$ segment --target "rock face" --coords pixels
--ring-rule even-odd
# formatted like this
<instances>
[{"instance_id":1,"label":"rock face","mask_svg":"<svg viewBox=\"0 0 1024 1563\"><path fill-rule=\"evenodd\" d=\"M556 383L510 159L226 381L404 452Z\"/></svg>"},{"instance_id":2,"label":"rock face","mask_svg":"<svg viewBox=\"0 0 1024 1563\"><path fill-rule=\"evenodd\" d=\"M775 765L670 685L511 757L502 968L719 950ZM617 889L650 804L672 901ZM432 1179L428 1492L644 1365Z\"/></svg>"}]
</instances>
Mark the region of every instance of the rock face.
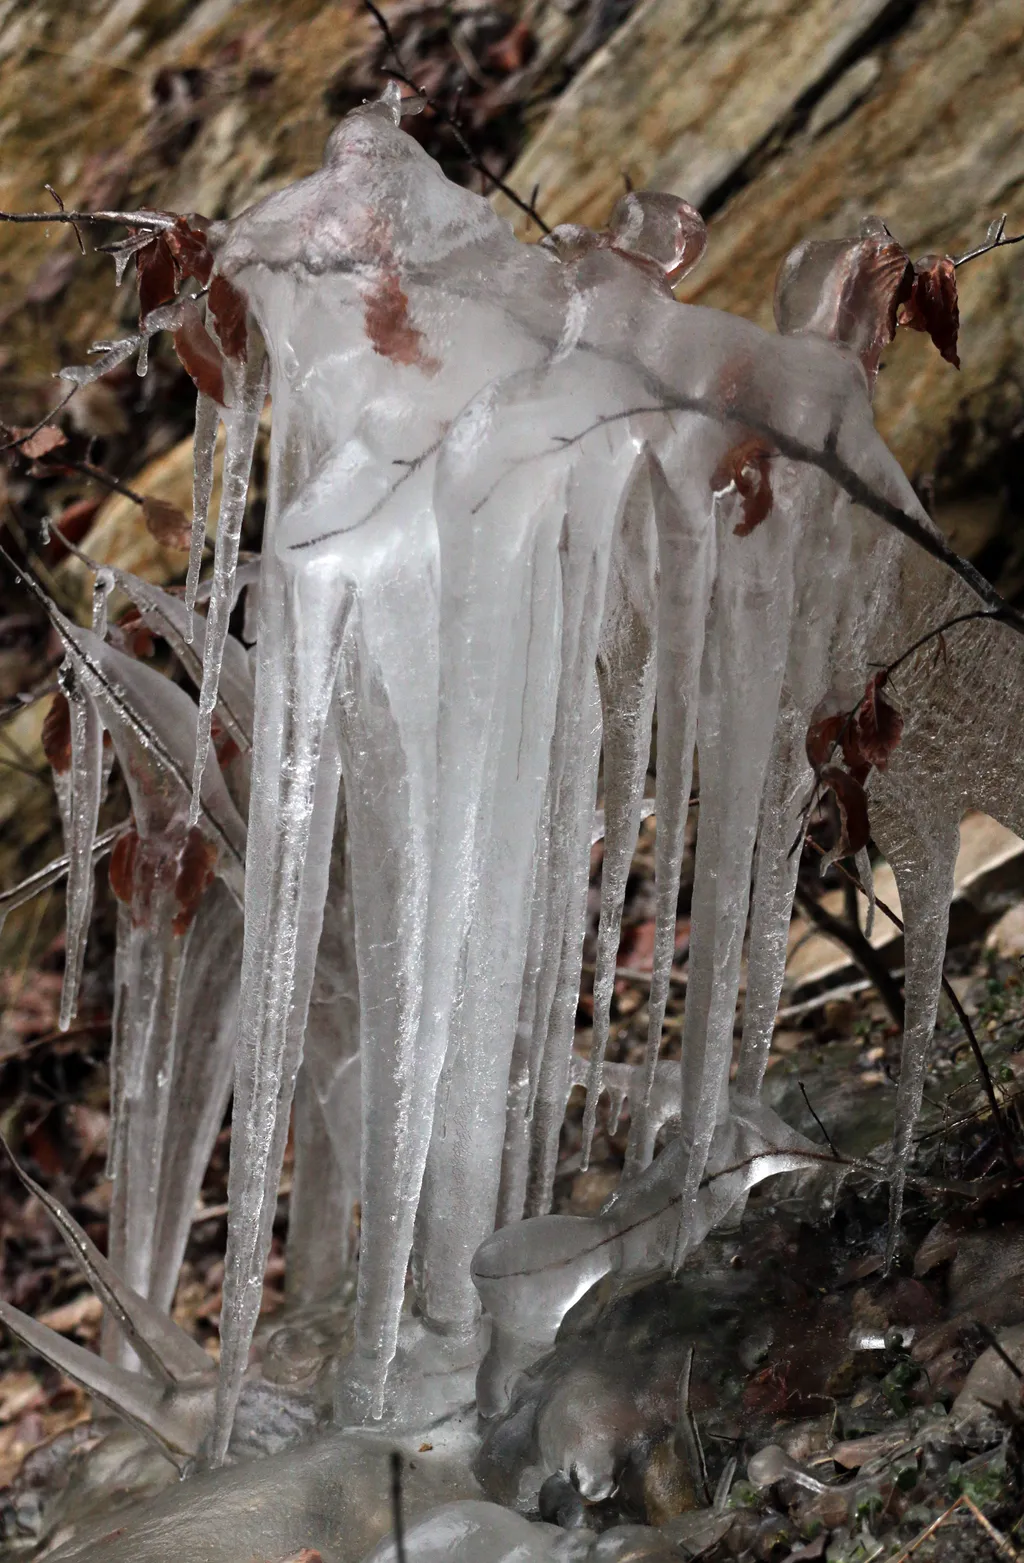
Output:
<instances>
[{"instance_id":1,"label":"rock face","mask_svg":"<svg viewBox=\"0 0 1024 1563\"><path fill-rule=\"evenodd\" d=\"M508 182L525 195L536 185L546 221L604 222L624 179L684 195L714 221L708 257L686 288L687 298L769 321L772 284L781 257L803 236L847 234L866 212L879 212L912 251L964 251L981 238L990 218L1008 208L1011 232L1024 227L1019 126L1024 109L1024 49L1018 0L656 0L642 0L538 118ZM38 207L46 181L79 207L155 204L223 216L315 166L341 99L357 98L381 43L372 22L355 0L316 5L290 0L260 7L220 0L195 5L99 0L69 9L52 0L15 0L0 16L0 209ZM941 492L992 495L1020 482L1021 350L1024 345L1024 247L979 262L961 275L963 370L959 375L916 339L905 339L891 351L877 397L881 426L910 473L935 474ZM47 404L47 371L116 325L107 261L80 261L71 232L0 226L1 416ZM540 54L567 54L564 8L544 3L523 10ZM992 504L953 517L965 549L999 528ZM395 24L429 15L427 6L393 6ZM501 196L497 204L525 231L531 224ZM524 90L537 75L530 66L520 76ZM514 97L515 75L501 91Z\"/></svg>"},{"instance_id":2,"label":"rock face","mask_svg":"<svg viewBox=\"0 0 1024 1563\"><path fill-rule=\"evenodd\" d=\"M909 0L726 0L645 0L566 90L508 177L517 190L540 186L538 205L547 222L602 222L628 174L636 186L670 189L696 204L712 224L707 257L682 291L689 301L732 310L770 324L772 284L781 258L800 238L848 235L866 213L879 213L910 251L963 253L981 240L990 219L1009 209L1012 233L1024 229L1019 122L1024 111L1023 32L1017 0L916 4ZM1020 369L1024 336L1024 246L976 263L961 274L962 370L959 375L916 340L904 339L889 353L876 398L880 425L909 473L934 473L945 491L995 492L1006 479L1006 451L1019 462ZM960 515L961 548L973 541Z\"/></svg>"}]
</instances>

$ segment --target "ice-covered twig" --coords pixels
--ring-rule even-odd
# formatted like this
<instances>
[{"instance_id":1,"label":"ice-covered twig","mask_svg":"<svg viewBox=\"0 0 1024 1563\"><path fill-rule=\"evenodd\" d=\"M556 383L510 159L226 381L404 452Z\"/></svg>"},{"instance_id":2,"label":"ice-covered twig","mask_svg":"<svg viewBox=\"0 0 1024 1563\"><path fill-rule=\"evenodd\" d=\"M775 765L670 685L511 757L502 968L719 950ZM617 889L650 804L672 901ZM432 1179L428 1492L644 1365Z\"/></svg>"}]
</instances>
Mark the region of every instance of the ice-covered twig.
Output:
<instances>
[{"instance_id":1,"label":"ice-covered twig","mask_svg":"<svg viewBox=\"0 0 1024 1563\"><path fill-rule=\"evenodd\" d=\"M64 854L8 890L0 893L0 928L5 917L13 910L60 881L68 872L70 860L68 855ZM94 864L110 851L114 843L126 826L124 820L97 836L93 844L92 857Z\"/></svg>"},{"instance_id":2,"label":"ice-covered twig","mask_svg":"<svg viewBox=\"0 0 1024 1563\"><path fill-rule=\"evenodd\" d=\"M364 6L374 18L397 68L387 70L387 74L409 88L430 108L438 120L449 127L470 163L497 189L540 228L545 236L552 231L537 212L535 204L539 187L535 187L527 202L487 166L466 137L457 119L448 113L440 103L422 88L409 76L390 26L373 0L363 0Z\"/></svg>"},{"instance_id":3,"label":"ice-covered twig","mask_svg":"<svg viewBox=\"0 0 1024 1563\"><path fill-rule=\"evenodd\" d=\"M953 267L959 267L968 262L1001 247L1007 247L1024 241L1024 234L1006 237L1005 231L1008 215L1005 213L991 224L985 240L982 244L958 257L953 258Z\"/></svg>"},{"instance_id":4,"label":"ice-covered twig","mask_svg":"<svg viewBox=\"0 0 1024 1563\"><path fill-rule=\"evenodd\" d=\"M150 211L122 211L103 210L93 212L62 209L56 212L38 213L16 213L0 211L0 221L27 224L37 224L66 223L70 225L96 223L114 224L145 229L154 233L163 232L174 226L175 218L169 214Z\"/></svg>"},{"instance_id":5,"label":"ice-covered twig","mask_svg":"<svg viewBox=\"0 0 1024 1563\"><path fill-rule=\"evenodd\" d=\"M651 414L670 415L677 412L699 413L727 426L739 423L762 436L791 460L820 469L853 501L903 534L960 578L990 609L979 616L994 619L1024 636L1024 615L1007 601L971 562L952 549L937 528L931 530L917 517L876 491L839 456L834 435L827 438L820 450L783 431L763 417L737 403L726 406L706 396L669 394L664 401L634 406L603 416L572 436L553 436L561 449L577 443L594 430L614 423Z\"/></svg>"},{"instance_id":6,"label":"ice-covered twig","mask_svg":"<svg viewBox=\"0 0 1024 1563\"><path fill-rule=\"evenodd\" d=\"M6 1140L0 1135L0 1148L25 1188L43 1205L78 1265L141 1359L155 1376L172 1385L211 1372L212 1364L206 1352L166 1314L128 1287L62 1204L24 1171Z\"/></svg>"},{"instance_id":7,"label":"ice-covered twig","mask_svg":"<svg viewBox=\"0 0 1024 1563\"><path fill-rule=\"evenodd\" d=\"M16 449L25 444L45 427L51 424L76 393L79 387L76 383L56 406L34 425L16 436L0 444L0 452L11 449Z\"/></svg>"}]
</instances>

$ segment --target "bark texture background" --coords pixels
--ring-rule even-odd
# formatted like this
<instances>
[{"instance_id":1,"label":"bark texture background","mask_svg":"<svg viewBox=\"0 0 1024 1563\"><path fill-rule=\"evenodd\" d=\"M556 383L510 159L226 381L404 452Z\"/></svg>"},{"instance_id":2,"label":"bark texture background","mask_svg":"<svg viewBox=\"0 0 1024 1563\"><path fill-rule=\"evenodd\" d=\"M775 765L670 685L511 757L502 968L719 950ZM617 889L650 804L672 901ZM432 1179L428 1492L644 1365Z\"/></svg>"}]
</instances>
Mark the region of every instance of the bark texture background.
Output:
<instances>
[{"instance_id":1,"label":"bark texture background","mask_svg":"<svg viewBox=\"0 0 1024 1563\"><path fill-rule=\"evenodd\" d=\"M536 186L544 219L602 224L628 176L635 185L670 189L699 205L711 224L710 250L683 296L770 323L773 279L782 255L802 237L853 233L864 214L880 214L912 253L965 251L1005 209L1011 233L1024 230L1024 11L1019 0L467 0L447 7L406 0L385 7L412 75L449 103L459 95L468 135L523 196ZM314 167L337 115L378 88L386 51L374 20L351 0L0 0L0 209L39 209L51 183L67 202L83 208L157 206L221 217ZM938 521L1013 596L1024 584L1024 245L984 258L961 272L961 373L942 361L923 336L903 332L887 355L877 397L881 427L913 478L932 484ZM107 259L81 256L69 228L0 226L0 420L28 425L58 399L52 372L134 318L134 286L115 292ZM189 507L191 387L167 353L156 354L158 372L136 386L94 386L70 404L67 426L106 441L105 463L138 489ZM53 833L54 809L38 745L44 701L6 723L5 752L40 779L6 768L0 780L0 884L35 865ZM133 504L115 495L101 504L85 547L159 580L182 572L184 559L154 545ZM73 481L47 499L52 509L99 490ZM18 497L0 475L5 524L16 523ZM57 565L66 594L81 597L85 576ZM442 137L436 145L458 176L473 175ZM497 197L524 237L537 238L536 227ZM428 114L411 124L432 143Z\"/></svg>"}]
</instances>

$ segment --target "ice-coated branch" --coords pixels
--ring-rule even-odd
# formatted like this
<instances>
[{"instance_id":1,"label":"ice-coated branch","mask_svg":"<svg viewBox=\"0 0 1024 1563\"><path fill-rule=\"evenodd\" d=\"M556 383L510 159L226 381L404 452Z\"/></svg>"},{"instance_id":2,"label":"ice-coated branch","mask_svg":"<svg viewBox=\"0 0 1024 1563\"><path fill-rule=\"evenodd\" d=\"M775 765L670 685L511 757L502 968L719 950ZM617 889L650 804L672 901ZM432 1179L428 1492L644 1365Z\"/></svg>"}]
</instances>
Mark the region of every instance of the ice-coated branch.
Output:
<instances>
[{"instance_id":1,"label":"ice-coated branch","mask_svg":"<svg viewBox=\"0 0 1024 1563\"><path fill-rule=\"evenodd\" d=\"M390 53L395 62L395 67L387 70L388 75L410 88L424 106L428 106L440 122L448 126L471 165L483 174L488 183L505 195L508 200L535 223L545 236L552 231L537 212L536 203L539 187L535 187L527 202L498 175L488 168L465 135L458 120L451 116L438 101L416 84L408 73L390 26L383 14L373 0L363 0L363 4L378 26Z\"/></svg>"},{"instance_id":2,"label":"ice-coated branch","mask_svg":"<svg viewBox=\"0 0 1024 1563\"><path fill-rule=\"evenodd\" d=\"M968 262L999 248L1015 245L1024 241L1024 234L1008 236L1004 233L1009 214L1005 213L991 224L985 239L982 244L953 259L953 267L959 267Z\"/></svg>"},{"instance_id":3,"label":"ice-coated branch","mask_svg":"<svg viewBox=\"0 0 1024 1563\"><path fill-rule=\"evenodd\" d=\"M37 213L14 213L0 211L0 221L18 224L38 224L65 223L73 225L95 223L119 225L141 229L151 233L161 233L173 227L176 219L171 214L142 210L137 212L104 210L94 212L73 210L69 211L62 208L55 212Z\"/></svg>"},{"instance_id":4,"label":"ice-coated branch","mask_svg":"<svg viewBox=\"0 0 1024 1563\"><path fill-rule=\"evenodd\" d=\"M977 616L992 618L1024 636L1024 615L1005 600L975 566L950 546L939 531L871 487L838 453L834 434L828 435L820 450L787 433L738 402L725 405L703 396L681 396L670 394L661 402L641 404L600 417L591 425L573 436L553 435L560 449L578 443L587 435L610 424L647 415L669 415L680 412L697 413L727 426L737 422L763 436L782 454L795 461L821 469L850 499L893 527L960 577L989 608L989 613Z\"/></svg>"}]
</instances>

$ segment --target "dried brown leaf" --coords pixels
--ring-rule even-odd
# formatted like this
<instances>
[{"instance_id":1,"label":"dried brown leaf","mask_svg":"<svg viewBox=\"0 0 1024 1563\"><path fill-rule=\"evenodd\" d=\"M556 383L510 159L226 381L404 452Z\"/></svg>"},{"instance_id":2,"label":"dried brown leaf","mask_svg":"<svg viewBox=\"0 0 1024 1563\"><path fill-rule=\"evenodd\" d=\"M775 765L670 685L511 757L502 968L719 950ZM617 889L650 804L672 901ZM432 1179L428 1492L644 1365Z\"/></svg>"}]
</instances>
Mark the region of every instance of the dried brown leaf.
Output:
<instances>
[{"instance_id":1,"label":"dried brown leaf","mask_svg":"<svg viewBox=\"0 0 1024 1563\"><path fill-rule=\"evenodd\" d=\"M397 271L392 264L384 264L376 281L364 298L364 324L366 333L376 352L398 364L417 366L431 374L438 366L435 360L423 352L423 333L411 324L408 312L408 297L401 286Z\"/></svg>"},{"instance_id":2,"label":"dried brown leaf","mask_svg":"<svg viewBox=\"0 0 1024 1563\"><path fill-rule=\"evenodd\" d=\"M40 1315L39 1322L60 1333L77 1333L84 1330L89 1337L93 1332L92 1327L99 1323L103 1315L103 1306L99 1298L91 1292L82 1292L70 1301Z\"/></svg>"},{"instance_id":3,"label":"dried brown leaf","mask_svg":"<svg viewBox=\"0 0 1024 1563\"><path fill-rule=\"evenodd\" d=\"M734 528L735 536L748 536L770 513L773 501L768 463L776 451L759 436L751 436L728 450L718 463L711 480L712 492L717 493L734 487L741 501L744 518Z\"/></svg>"},{"instance_id":4,"label":"dried brown leaf","mask_svg":"<svg viewBox=\"0 0 1024 1563\"><path fill-rule=\"evenodd\" d=\"M205 838L198 827L193 827L188 834L182 854L174 889L175 898L180 908L172 923L174 934L183 935L193 921L203 894L214 878L217 855L217 848Z\"/></svg>"},{"instance_id":5,"label":"dried brown leaf","mask_svg":"<svg viewBox=\"0 0 1024 1563\"><path fill-rule=\"evenodd\" d=\"M122 904L130 906L133 898L134 865L139 842L138 834L133 825L129 825L116 840L111 855L109 865L109 882L114 895Z\"/></svg>"},{"instance_id":6,"label":"dried brown leaf","mask_svg":"<svg viewBox=\"0 0 1024 1563\"><path fill-rule=\"evenodd\" d=\"M72 763L70 710L68 700L62 691L58 690L54 695L43 723L41 739L44 753L52 768L58 775L69 772Z\"/></svg>"},{"instance_id":7,"label":"dried brown leaf","mask_svg":"<svg viewBox=\"0 0 1024 1563\"><path fill-rule=\"evenodd\" d=\"M182 551L189 551L191 538L191 523L179 507L171 503L152 496L145 496L142 507L146 528L161 546Z\"/></svg>"},{"instance_id":8,"label":"dried brown leaf","mask_svg":"<svg viewBox=\"0 0 1024 1563\"><path fill-rule=\"evenodd\" d=\"M841 857L855 854L868 844L870 833L866 794L860 780L838 766L828 765L819 772L823 789L832 791L839 807L842 828L836 854Z\"/></svg>"},{"instance_id":9,"label":"dried brown leaf","mask_svg":"<svg viewBox=\"0 0 1024 1563\"><path fill-rule=\"evenodd\" d=\"M915 263L913 283L909 298L900 311L899 323L912 329L928 333L944 359L959 369L960 363L957 351L959 323L958 297L954 263L950 256L926 256Z\"/></svg>"},{"instance_id":10,"label":"dried brown leaf","mask_svg":"<svg viewBox=\"0 0 1024 1563\"><path fill-rule=\"evenodd\" d=\"M881 670L869 679L862 700L848 726L843 738L844 759L853 772L873 766L880 771L885 771L890 756L900 742L904 724L903 717L885 699L881 691L888 678L887 671Z\"/></svg>"},{"instance_id":11,"label":"dried brown leaf","mask_svg":"<svg viewBox=\"0 0 1024 1563\"><path fill-rule=\"evenodd\" d=\"M177 274L173 255L164 234L160 234L136 252L135 261L138 275L140 308L140 322L144 322L149 313L154 309L171 302L176 294Z\"/></svg>"},{"instance_id":12,"label":"dried brown leaf","mask_svg":"<svg viewBox=\"0 0 1024 1563\"><path fill-rule=\"evenodd\" d=\"M194 303L188 303L181 327L174 333L173 342L179 360L200 391L223 406L225 402L224 356L206 328Z\"/></svg>"},{"instance_id":13,"label":"dried brown leaf","mask_svg":"<svg viewBox=\"0 0 1024 1563\"><path fill-rule=\"evenodd\" d=\"M216 275L210 287L208 305L223 352L229 357L245 362L247 356L247 302L244 294L226 279Z\"/></svg>"},{"instance_id":14,"label":"dried brown leaf","mask_svg":"<svg viewBox=\"0 0 1024 1563\"><path fill-rule=\"evenodd\" d=\"M20 448L22 454L31 459L37 459L59 448L67 443L66 435L58 428L50 423L37 430Z\"/></svg>"},{"instance_id":15,"label":"dried brown leaf","mask_svg":"<svg viewBox=\"0 0 1024 1563\"><path fill-rule=\"evenodd\" d=\"M193 226L185 216L178 216L173 227L165 232L166 242L182 277L195 277L204 288L209 281L213 266L213 256L207 242L205 233L201 228Z\"/></svg>"},{"instance_id":16,"label":"dried brown leaf","mask_svg":"<svg viewBox=\"0 0 1024 1563\"><path fill-rule=\"evenodd\" d=\"M840 711L813 719L808 727L805 739L805 746L808 762L817 771L829 761L847 719L846 714Z\"/></svg>"}]
</instances>

